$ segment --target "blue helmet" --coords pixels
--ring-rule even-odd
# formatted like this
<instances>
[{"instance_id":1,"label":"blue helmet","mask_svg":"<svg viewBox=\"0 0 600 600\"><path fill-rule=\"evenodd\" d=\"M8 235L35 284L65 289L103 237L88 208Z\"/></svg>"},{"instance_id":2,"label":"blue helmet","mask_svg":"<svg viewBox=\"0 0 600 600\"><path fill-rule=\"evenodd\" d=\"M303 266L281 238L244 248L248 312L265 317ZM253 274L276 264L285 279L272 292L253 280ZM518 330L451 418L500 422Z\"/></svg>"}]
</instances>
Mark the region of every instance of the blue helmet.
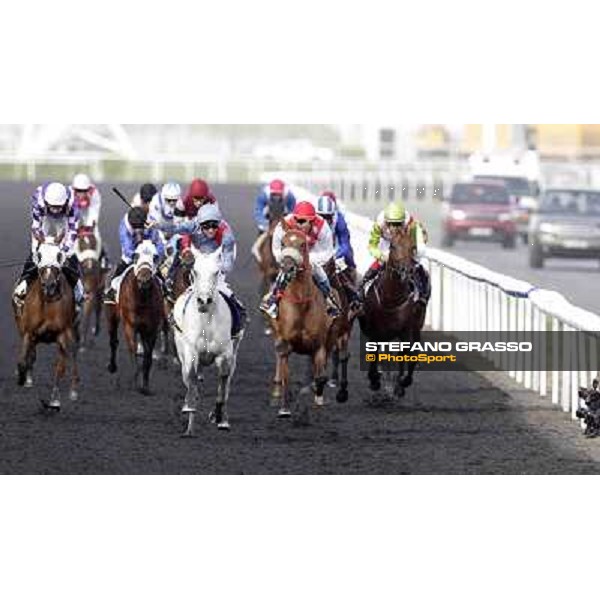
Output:
<instances>
[{"instance_id":1,"label":"blue helmet","mask_svg":"<svg viewBox=\"0 0 600 600\"><path fill-rule=\"evenodd\" d=\"M198 214L198 220L201 225L205 223L214 222L221 222L222 218L219 208L215 205L211 204L203 205Z\"/></svg>"},{"instance_id":2,"label":"blue helmet","mask_svg":"<svg viewBox=\"0 0 600 600\"><path fill-rule=\"evenodd\" d=\"M337 212L337 205L334 199L329 196L324 196L319 197L317 204L317 213L322 216L334 216Z\"/></svg>"}]
</instances>

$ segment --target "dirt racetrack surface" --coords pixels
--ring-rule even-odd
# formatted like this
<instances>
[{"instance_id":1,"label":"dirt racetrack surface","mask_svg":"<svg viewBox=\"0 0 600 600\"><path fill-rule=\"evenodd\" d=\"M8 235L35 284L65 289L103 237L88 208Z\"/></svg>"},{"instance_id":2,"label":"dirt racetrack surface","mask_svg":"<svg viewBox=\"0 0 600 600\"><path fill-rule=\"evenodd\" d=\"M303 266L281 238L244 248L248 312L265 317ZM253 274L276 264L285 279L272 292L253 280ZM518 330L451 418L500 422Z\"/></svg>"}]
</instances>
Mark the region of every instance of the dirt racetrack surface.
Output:
<instances>
[{"instance_id":1,"label":"dirt racetrack surface","mask_svg":"<svg viewBox=\"0 0 600 600\"><path fill-rule=\"evenodd\" d=\"M183 440L176 408L184 393L179 371L170 363L155 364L151 380L153 397L142 397L132 390L128 357L121 345L119 375L107 374L108 346L105 327L94 348L79 357L82 380L80 401L73 405L63 392L63 412L49 416L40 409L40 397L49 394L54 348L41 349L35 371L35 389L19 390L14 373L19 343L10 305L10 293L20 267L0 269L0 474L502 474L600 473L600 441L584 440L577 424L546 401L529 394L510 395L476 373L434 373L418 376L416 390L399 402L373 405L365 377L354 360L350 376L351 399L347 405L336 405L334 392L329 390L325 409L311 409L310 425L299 426L290 421L279 421L269 402L274 360L272 340L263 334L263 323L256 310L258 302L258 275L249 253L256 234L252 216L255 187L216 186L222 209L238 236L238 262L230 283L252 311L252 322L241 346L229 409L232 431L224 434L208 423L206 417L213 405L216 386L211 372L195 438ZM0 183L0 264L24 260L28 242L30 184ZM126 209L109 191L109 186L101 186L104 198L102 231L112 259L118 258L118 223ZM306 374L303 360L293 360L295 379ZM353 354L358 355L358 335L354 335ZM129 194L135 186L121 186Z\"/></svg>"}]
</instances>

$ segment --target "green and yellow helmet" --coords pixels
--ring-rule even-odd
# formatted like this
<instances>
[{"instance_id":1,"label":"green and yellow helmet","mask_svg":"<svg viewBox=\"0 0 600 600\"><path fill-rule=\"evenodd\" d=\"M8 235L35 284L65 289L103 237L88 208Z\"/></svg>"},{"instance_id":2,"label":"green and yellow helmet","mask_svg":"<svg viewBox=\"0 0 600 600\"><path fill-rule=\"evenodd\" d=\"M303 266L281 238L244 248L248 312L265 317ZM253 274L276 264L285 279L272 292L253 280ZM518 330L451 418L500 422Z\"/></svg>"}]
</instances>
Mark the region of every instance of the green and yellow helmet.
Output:
<instances>
[{"instance_id":1,"label":"green and yellow helmet","mask_svg":"<svg viewBox=\"0 0 600 600\"><path fill-rule=\"evenodd\" d=\"M395 202L389 204L386 208L384 214L384 218L386 223L391 224L401 224L405 222L407 213L405 206L403 202Z\"/></svg>"}]
</instances>

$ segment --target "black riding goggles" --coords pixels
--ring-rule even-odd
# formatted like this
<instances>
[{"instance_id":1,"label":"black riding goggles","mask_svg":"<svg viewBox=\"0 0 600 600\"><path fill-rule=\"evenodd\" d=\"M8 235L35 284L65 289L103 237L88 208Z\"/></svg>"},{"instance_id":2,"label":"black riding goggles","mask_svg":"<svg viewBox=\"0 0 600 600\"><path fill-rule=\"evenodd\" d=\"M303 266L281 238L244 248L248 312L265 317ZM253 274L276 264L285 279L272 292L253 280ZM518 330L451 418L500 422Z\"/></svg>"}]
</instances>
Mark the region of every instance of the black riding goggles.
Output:
<instances>
[{"instance_id":1,"label":"black riding goggles","mask_svg":"<svg viewBox=\"0 0 600 600\"><path fill-rule=\"evenodd\" d=\"M216 221L212 222L201 223L201 229L206 231L211 230L218 230L220 223Z\"/></svg>"}]
</instances>

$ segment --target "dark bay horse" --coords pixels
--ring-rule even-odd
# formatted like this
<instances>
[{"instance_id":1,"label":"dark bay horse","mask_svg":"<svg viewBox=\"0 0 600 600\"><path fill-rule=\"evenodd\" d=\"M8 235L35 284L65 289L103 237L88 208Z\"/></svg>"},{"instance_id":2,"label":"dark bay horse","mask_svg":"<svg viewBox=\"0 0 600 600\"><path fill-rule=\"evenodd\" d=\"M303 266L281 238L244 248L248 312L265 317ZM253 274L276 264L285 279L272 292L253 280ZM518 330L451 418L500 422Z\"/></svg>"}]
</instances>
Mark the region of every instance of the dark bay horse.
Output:
<instances>
[{"instance_id":1,"label":"dark bay horse","mask_svg":"<svg viewBox=\"0 0 600 600\"><path fill-rule=\"evenodd\" d=\"M78 397L77 389L79 381L77 362L77 335L75 323L76 311L73 291L62 271L66 258L60 248L61 240L52 243L44 242L39 245L34 257L38 268L38 277L30 286L22 308L13 302L13 308L16 322L22 341L22 345L18 366L18 386L33 386L31 375L36 356L36 347L39 343L50 344L57 344L59 354L55 369L54 385L49 401L42 401L45 408L56 411L60 411L60 383L66 372L69 355L72 362L70 399L75 402Z\"/></svg>"},{"instance_id":2,"label":"dark bay horse","mask_svg":"<svg viewBox=\"0 0 600 600\"><path fill-rule=\"evenodd\" d=\"M366 293L363 316L359 317L361 329L367 341L386 342L399 340L412 343L420 341L426 315L426 305L414 299L416 284L415 280L418 264L415 259L415 249L412 240L399 228L393 228L391 232L390 253L385 268ZM394 397L401 397L405 395L405 390L412 385L416 363L409 363L407 375L403 366L395 378ZM376 363L369 363L369 376L372 391L379 391L381 387L381 374Z\"/></svg>"},{"instance_id":3,"label":"dark bay horse","mask_svg":"<svg viewBox=\"0 0 600 600\"><path fill-rule=\"evenodd\" d=\"M95 324L92 330L92 334L95 338L100 334L104 283L106 273L101 269L100 258L101 248L93 227L79 227L76 250L81 269L81 274L85 295L81 324L80 350L86 349L92 317L95 316Z\"/></svg>"},{"instance_id":4,"label":"dark bay horse","mask_svg":"<svg viewBox=\"0 0 600 600\"><path fill-rule=\"evenodd\" d=\"M290 400L289 358L292 353L310 356L312 361L312 389L316 406L323 406L324 389L327 382L326 371L328 357L336 341L336 333L332 327L332 320L327 314L325 299L313 280L309 257L308 238L301 232L291 229L283 222L286 232L283 239L283 247L281 271L288 284L279 304L279 313L277 319L271 319L277 356L277 365L272 396L274 400L280 401L279 417L286 418L291 416Z\"/></svg>"},{"instance_id":5,"label":"dark bay horse","mask_svg":"<svg viewBox=\"0 0 600 600\"><path fill-rule=\"evenodd\" d=\"M284 200L280 202L270 202L268 206L269 214L269 229L259 237L253 248L253 253L259 268L261 275L260 294L262 298L271 288L279 272L279 266L276 261L272 250L273 238L274 231L285 216ZM270 334L272 330L268 326L265 333ZM265 318L268 324L269 319Z\"/></svg>"},{"instance_id":6,"label":"dark bay horse","mask_svg":"<svg viewBox=\"0 0 600 600\"><path fill-rule=\"evenodd\" d=\"M347 402L349 397L348 388L348 364L350 359L349 344L356 316L350 309L350 302L346 291L347 285L356 286L356 271L349 269L339 271L336 267L336 263L332 260L324 268L333 288L337 293L341 316L334 323L332 332L335 336L335 346L332 353L333 368L332 372L331 385L338 388L337 401L341 403ZM340 376L340 366L341 368L341 379Z\"/></svg>"},{"instance_id":7,"label":"dark bay horse","mask_svg":"<svg viewBox=\"0 0 600 600\"><path fill-rule=\"evenodd\" d=\"M193 276L195 260L192 248L187 246L180 251L179 261L173 276L172 293L170 299L165 298L164 305L166 317L163 324L162 339L163 340L162 351L163 356L167 357L171 355L171 349L173 349L173 363L179 364L175 348L174 333L170 327L168 318L174 309L175 304L179 297L187 291L193 285Z\"/></svg>"},{"instance_id":8,"label":"dark bay horse","mask_svg":"<svg viewBox=\"0 0 600 600\"><path fill-rule=\"evenodd\" d=\"M107 314L110 339L111 356L108 371L114 374L117 370L116 355L119 342L118 335L119 324L122 320L125 338L134 370L134 385L142 395L150 395L149 378L153 360L153 353L164 318L164 302L161 284L156 275L158 264L158 254L153 242L146 240L137 247L133 267L123 275L117 305L107 305ZM143 349L142 365L140 369L137 354L137 341L138 337Z\"/></svg>"}]
</instances>

